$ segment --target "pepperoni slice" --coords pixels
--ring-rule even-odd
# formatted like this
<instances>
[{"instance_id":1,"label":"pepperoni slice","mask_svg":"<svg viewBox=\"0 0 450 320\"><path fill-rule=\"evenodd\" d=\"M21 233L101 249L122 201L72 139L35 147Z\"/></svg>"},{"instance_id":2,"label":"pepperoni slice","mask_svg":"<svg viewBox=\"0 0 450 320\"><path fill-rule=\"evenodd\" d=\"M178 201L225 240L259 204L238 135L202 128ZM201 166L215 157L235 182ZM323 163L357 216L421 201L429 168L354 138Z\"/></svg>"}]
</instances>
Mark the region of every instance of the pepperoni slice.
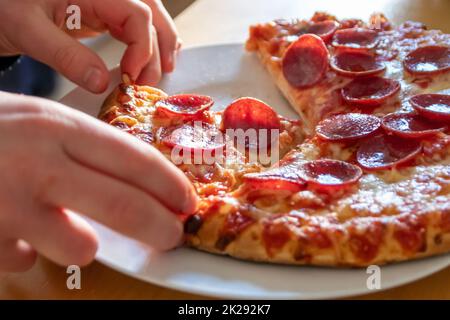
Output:
<instances>
[{"instance_id":1,"label":"pepperoni slice","mask_svg":"<svg viewBox=\"0 0 450 320\"><path fill-rule=\"evenodd\" d=\"M362 170L358 167L349 163L337 160L323 159L299 163L297 162L288 162L264 172L247 174L243 177L247 186L258 189L281 190L287 190L293 192L297 192L305 188L307 184L314 188L324 190L333 189L337 187L344 187L356 183L362 175Z\"/></svg>"},{"instance_id":2,"label":"pepperoni slice","mask_svg":"<svg viewBox=\"0 0 450 320\"><path fill-rule=\"evenodd\" d=\"M348 113L346 114L339 114L331 116L319 122L316 128L317 135L324 140L337 142L340 141L347 141L359 139L367 136L373 133L379 129L381 125L381 121L378 117L371 115L355 113Z\"/></svg>"},{"instance_id":3,"label":"pepperoni slice","mask_svg":"<svg viewBox=\"0 0 450 320\"><path fill-rule=\"evenodd\" d=\"M375 76L373 77L367 77L355 79L341 89L342 98L350 105L362 107L375 107L380 105L387 99L395 95L400 89L400 83L395 80Z\"/></svg>"},{"instance_id":4,"label":"pepperoni slice","mask_svg":"<svg viewBox=\"0 0 450 320\"><path fill-rule=\"evenodd\" d=\"M373 30L369 29L361 28L351 28L349 29L344 29L336 31L333 37L332 44L334 47L341 48L348 48L356 50L368 50L373 48L377 45L378 41L377 32Z\"/></svg>"},{"instance_id":5,"label":"pepperoni slice","mask_svg":"<svg viewBox=\"0 0 450 320\"><path fill-rule=\"evenodd\" d=\"M303 189L306 185L305 181L300 177L297 170L298 166L298 161L294 153L291 157L286 157L277 164L279 165L262 172L245 174L243 178L247 186L254 189L273 190L285 190L293 192L297 192Z\"/></svg>"},{"instance_id":6,"label":"pepperoni slice","mask_svg":"<svg viewBox=\"0 0 450 320\"><path fill-rule=\"evenodd\" d=\"M407 139L395 136L387 135L384 134L375 136L364 141L359 148L356 155L358 164L363 168L367 170L377 170L388 169L406 162L413 159L421 150L421 145L419 141L414 139Z\"/></svg>"},{"instance_id":7,"label":"pepperoni slice","mask_svg":"<svg viewBox=\"0 0 450 320\"><path fill-rule=\"evenodd\" d=\"M316 35L320 37L324 42L328 42L336 31L340 24L333 20L323 20L325 21L317 22L311 25L306 29L307 33L315 34Z\"/></svg>"},{"instance_id":8,"label":"pepperoni slice","mask_svg":"<svg viewBox=\"0 0 450 320\"><path fill-rule=\"evenodd\" d=\"M324 76L328 67L328 51L325 44L321 38L312 34L304 34L289 46L284 55L282 61L282 68L284 76L293 87L300 88L304 88L312 86L320 81Z\"/></svg>"},{"instance_id":9,"label":"pepperoni slice","mask_svg":"<svg viewBox=\"0 0 450 320\"><path fill-rule=\"evenodd\" d=\"M392 113L383 117L382 126L386 131L396 135L400 137L409 138L417 138L424 137L436 134L445 130L446 126L442 124L436 122L432 122L425 119L415 113Z\"/></svg>"},{"instance_id":10,"label":"pepperoni slice","mask_svg":"<svg viewBox=\"0 0 450 320\"><path fill-rule=\"evenodd\" d=\"M435 74L449 70L450 70L450 48L445 47L441 46L424 46L426 47L421 47L409 53L405 58L403 62L405 68L409 73L417 75L428 75Z\"/></svg>"},{"instance_id":11,"label":"pepperoni slice","mask_svg":"<svg viewBox=\"0 0 450 320\"><path fill-rule=\"evenodd\" d=\"M444 94L420 94L414 96L410 98L410 102L414 109L419 113L425 117L431 120L442 121L450 121L450 95Z\"/></svg>"},{"instance_id":12,"label":"pepperoni slice","mask_svg":"<svg viewBox=\"0 0 450 320\"><path fill-rule=\"evenodd\" d=\"M306 183L298 174L297 169L298 165L293 161L285 160L277 167L271 168L266 171L257 173L251 173L244 175L245 184L252 189L273 190L285 190L293 192L297 192L305 188Z\"/></svg>"},{"instance_id":13,"label":"pepperoni slice","mask_svg":"<svg viewBox=\"0 0 450 320\"><path fill-rule=\"evenodd\" d=\"M374 55L370 53L364 52L347 51L343 51L338 53L331 59L330 64L331 68L339 74L348 77L357 77L373 75L383 72L385 68L385 66L383 62L376 60Z\"/></svg>"},{"instance_id":14,"label":"pepperoni slice","mask_svg":"<svg viewBox=\"0 0 450 320\"><path fill-rule=\"evenodd\" d=\"M169 114L190 116L195 115L199 113L209 109L214 103L212 98L208 96L191 94L181 94L179 95L173 95L166 98L157 102L156 105L157 108Z\"/></svg>"},{"instance_id":15,"label":"pepperoni slice","mask_svg":"<svg viewBox=\"0 0 450 320\"><path fill-rule=\"evenodd\" d=\"M310 185L316 188L323 189L331 189L339 187L344 187L356 183L362 175L362 171L359 167L343 161L327 159L322 159L320 160L316 160L303 163L299 166L299 176Z\"/></svg>"},{"instance_id":16,"label":"pepperoni slice","mask_svg":"<svg viewBox=\"0 0 450 320\"><path fill-rule=\"evenodd\" d=\"M161 139L163 143L170 147L176 147L183 148L183 150L192 151L198 150L205 151L213 151L223 149L225 145L225 140L221 131L216 128L216 127L206 123L196 122L193 124L185 124L171 129L163 133Z\"/></svg>"},{"instance_id":17,"label":"pepperoni slice","mask_svg":"<svg viewBox=\"0 0 450 320\"><path fill-rule=\"evenodd\" d=\"M224 129L241 129L245 130L252 129L258 130L258 143L261 136L260 129L266 129L267 131L266 141L270 144L272 138L271 135L271 130L275 129L279 130L281 126L279 117L275 111L269 106L260 100L253 98L246 97L238 99L233 102L224 110L223 117L223 125ZM254 144L250 142L250 146Z\"/></svg>"}]
</instances>

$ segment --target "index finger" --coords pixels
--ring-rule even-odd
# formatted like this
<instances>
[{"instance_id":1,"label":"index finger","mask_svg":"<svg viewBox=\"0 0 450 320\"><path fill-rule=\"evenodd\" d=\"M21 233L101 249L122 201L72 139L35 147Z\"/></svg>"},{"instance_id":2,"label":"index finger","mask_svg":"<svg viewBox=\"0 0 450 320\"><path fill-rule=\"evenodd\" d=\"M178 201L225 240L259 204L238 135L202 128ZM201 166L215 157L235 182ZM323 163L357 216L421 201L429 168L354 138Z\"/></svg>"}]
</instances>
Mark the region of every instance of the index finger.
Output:
<instances>
[{"instance_id":1,"label":"index finger","mask_svg":"<svg viewBox=\"0 0 450 320\"><path fill-rule=\"evenodd\" d=\"M63 118L72 119L70 123L60 135L62 146L69 157L74 161L132 185L152 195L170 209L176 212L181 212L189 214L195 212L197 205L197 197L192 184L186 176L174 165L170 162L155 148L139 140L79 111L73 110L61 105L54 106L48 101L44 100L43 108L50 108L53 113L58 110L63 113Z\"/></svg>"}]
</instances>

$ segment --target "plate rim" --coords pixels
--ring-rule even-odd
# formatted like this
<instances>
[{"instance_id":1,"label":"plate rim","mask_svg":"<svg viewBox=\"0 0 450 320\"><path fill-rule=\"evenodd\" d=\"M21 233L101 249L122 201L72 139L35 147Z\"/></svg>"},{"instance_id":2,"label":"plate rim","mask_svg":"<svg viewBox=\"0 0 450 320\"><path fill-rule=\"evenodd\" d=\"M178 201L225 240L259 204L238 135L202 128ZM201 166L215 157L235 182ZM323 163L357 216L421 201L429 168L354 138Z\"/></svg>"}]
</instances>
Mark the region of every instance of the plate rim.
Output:
<instances>
[{"instance_id":1,"label":"plate rim","mask_svg":"<svg viewBox=\"0 0 450 320\"><path fill-rule=\"evenodd\" d=\"M413 277L409 280L405 280L391 281L389 285L383 286L381 289L371 290L367 288L361 289L354 289L350 290L344 289L332 291L328 293L320 292L316 294L309 294L308 297L298 292L290 294L285 297L278 297L267 294L260 296L248 294L221 294L202 289L195 287L189 287L183 284L179 285L172 284L171 282L165 282L156 278L150 280L139 273L132 273L119 266L114 265L100 257L96 257L97 261L107 267L138 280L165 288L185 293L200 295L207 297L231 299L268 300L309 300L336 299L352 297L382 292L415 282L425 278L445 269L450 266L450 260L445 266L439 265L433 267L420 272L417 277ZM423 260L436 258L446 256L450 259L450 254L449 253L439 256L434 256L421 258L408 261L398 262L394 265L403 264L417 263ZM232 257L227 258L234 259L237 263L241 261ZM184 247L184 249L195 250L193 249ZM389 265L385 265L384 267L389 267ZM357 268L356 270L361 270L361 268ZM201 253L209 254L204 252Z\"/></svg>"}]
</instances>

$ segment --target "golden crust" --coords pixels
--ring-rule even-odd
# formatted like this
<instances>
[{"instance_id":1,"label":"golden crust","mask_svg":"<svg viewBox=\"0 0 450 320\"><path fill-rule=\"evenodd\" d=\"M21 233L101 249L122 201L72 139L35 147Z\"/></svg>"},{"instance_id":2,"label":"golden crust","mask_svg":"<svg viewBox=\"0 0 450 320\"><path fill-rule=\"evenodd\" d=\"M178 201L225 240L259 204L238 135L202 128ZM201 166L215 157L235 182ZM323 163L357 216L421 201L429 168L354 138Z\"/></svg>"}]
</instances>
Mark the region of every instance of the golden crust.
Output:
<instances>
[{"instance_id":1,"label":"golden crust","mask_svg":"<svg viewBox=\"0 0 450 320\"><path fill-rule=\"evenodd\" d=\"M350 248L352 243L348 235L334 238L333 248L319 250L306 247L294 239L290 239L276 255L272 256L268 254L257 235L261 234L264 227L260 221L243 232L240 237L234 240L224 251L216 248L214 244L218 234L213 233L217 229L212 226L221 221L219 215L207 220L202 230L197 236L189 238L188 244L193 247L210 253L226 255L241 259L262 262L298 265L332 266L339 267L365 267L371 265L381 265L394 262L398 262L423 258L450 252L450 232L442 234L440 229L432 227L434 221L430 221L425 233L431 235L436 234L435 238L427 235L424 245L426 249L416 253L408 253L399 249L392 235L392 225L379 245L380 253L374 258L370 260L362 260L354 255ZM443 213L428 212L428 217L435 217ZM303 252L310 252L306 257Z\"/></svg>"}]
</instances>

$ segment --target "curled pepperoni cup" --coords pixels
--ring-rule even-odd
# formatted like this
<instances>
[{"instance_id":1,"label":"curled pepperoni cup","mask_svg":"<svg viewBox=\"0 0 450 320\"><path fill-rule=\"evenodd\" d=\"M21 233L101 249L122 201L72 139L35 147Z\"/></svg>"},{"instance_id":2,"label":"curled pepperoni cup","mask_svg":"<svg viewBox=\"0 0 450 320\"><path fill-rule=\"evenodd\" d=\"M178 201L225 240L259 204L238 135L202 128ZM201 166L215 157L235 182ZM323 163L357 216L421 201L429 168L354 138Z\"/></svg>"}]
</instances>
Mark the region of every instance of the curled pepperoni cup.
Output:
<instances>
[{"instance_id":1,"label":"curled pepperoni cup","mask_svg":"<svg viewBox=\"0 0 450 320\"><path fill-rule=\"evenodd\" d=\"M431 120L439 121L443 121L447 122L450 121L450 95L442 94L420 94L414 96L410 98L410 102L414 109L423 116Z\"/></svg>"},{"instance_id":2,"label":"curled pepperoni cup","mask_svg":"<svg viewBox=\"0 0 450 320\"><path fill-rule=\"evenodd\" d=\"M306 33L309 33L314 34L320 37L324 42L328 42L336 31L340 24L333 20L325 20L323 21L317 22L312 24L306 29Z\"/></svg>"},{"instance_id":3,"label":"curled pepperoni cup","mask_svg":"<svg viewBox=\"0 0 450 320\"><path fill-rule=\"evenodd\" d=\"M304 34L289 46L284 55L282 61L282 70L285 78L293 87L300 88L304 88L312 86L319 82L324 76L328 67L328 51L325 44L321 38L312 34Z\"/></svg>"},{"instance_id":4,"label":"curled pepperoni cup","mask_svg":"<svg viewBox=\"0 0 450 320\"><path fill-rule=\"evenodd\" d=\"M371 171L389 169L393 167L404 163L413 159L421 150L421 145L419 141L415 139L407 139L395 136L388 135L382 134L384 135L379 135L369 138L362 143L359 148L356 155L358 164L366 170Z\"/></svg>"},{"instance_id":5,"label":"curled pepperoni cup","mask_svg":"<svg viewBox=\"0 0 450 320\"><path fill-rule=\"evenodd\" d=\"M414 75L430 75L450 70L450 48L445 47L441 46L427 46L425 47L421 47L409 53L405 58L403 62L405 69L410 73Z\"/></svg>"},{"instance_id":6,"label":"curled pepperoni cup","mask_svg":"<svg viewBox=\"0 0 450 320\"><path fill-rule=\"evenodd\" d=\"M161 139L164 144L170 147L176 147L190 152L193 151L213 151L223 149L225 145L225 140L221 131L216 128L216 127L206 123L196 122L193 124L186 124L170 129L162 134Z\"/></svg>"},{"instance_id":7,"label":"curled pepperoni cup","mask_svg":"<svg viewBox=\"0 0 450 320\"><path fill-rule=\"evenodd\" d=\"M178 95L174 95L170 96L165 99L161 100L156 103L156 107L161 110L161 109L167 113L171 114L180 115L194 115L209 109L214 103L212 98L208 96L191 94L182 94Z\"/></svg>"},{"instance_id":8,"label":"curled pepperoni cup","mask_svg":"<svg viewBox=\"0 0 450 320\"><path fill-rule=\"evenodd\" d=\"M346 114L340 114L334 115L323 120L316 126L316 132L319 138L327 141L340 142L356 140L367 136L377 131L380 127L381 121L378 117L371 115L355 113L348 113Z\"/></svg>"},{"instance_id":9,"label":"curled pepperoni cup","mask_svg":"<svg viewBox=\"0 0 450 320\"><path fill-rule=\"evenodd\" d=\"M373 30L369 29L359 28L350 28L336 31L333 37L332 44L334 47L341 48L348 48L358 50L368 50L373 48L377 45L378 41L377 32Z\"/></svg>"},{"instance_id":10,"label":"curled pepperoni cup","mask_svg":"<svg viewBox=\"0 0 450 320\"><path fill-rule=\"evenodd\" d=\"M280 130L281 127L280 120L276 112L269 106L260 100L253 98L240 98L233 102L224 110L222 124L223 128L228 132L229 129L235 130L240 129L247 131L248 129L252 129L256 130L255 135L256 141L248 141L252 135L245 137L245 146L254 148L258 146L262 146L263 140L259 139L264 137L266 146L270 146L275 136L272 136L272 130ZM236 138L239 132L233 132ZM260 129L266 130L265 132Z\"/></svg>"},{"instance_id":11,"label":"curled pepperoni cup","mask_svg":"<svg viewBox=\"0 0 450 320\"><path fill-rule=\"evenodd\" d=\"M343 161L327 159L320 160L316 160L303 163L298 168L300 177L314 188L325 189L348 186L357 182L362 175L362 171L359 167Z\"/></svg>"},{"instance_id":12,"label":"curled pepperoni cup","mask_svg":"<svg viewBox=\"0 0 450 320\"><path fill-rule=\"evenodd\" d=\"M380 105L387 99L395 95L400 89L400 84L398 81L390 79L375 76L373 77L368 77L355 79L349 83L343 88L341 90L341 94L344 101L351 105L361 107L375 107Z\"/></svg>"},{"instance_id":13,"label":"curled pepperoni cup","mask_svg":"<svg viewBox=\"0 0 450 320\"><path fill-rule=\"evenodd\" d=\"M305 188L306 183L295 174L295 172L291 171L289 166L281 166L274 168L270 169L264 172L246 174L244 177L244 182L246 187L251 189L270 190L280 190L292 192L296 192L300 191Z\"/></svg>"},{"instance_id":14,"label":"curled pepperoni cup","mask_svg":"<svg viewBox=\"0 0 450 320\"><path fill-rule=\"evenodd\" d=\"M346 51L342 51L337 53L330 61L330 65L333 70L337 73L343 76L350 77L355 77L368 76L378 74L385 70L385 66L383 62L376 60L374 55L370 53L364 52Z\"/></svg>"},{"instance_id":15,"label":"curled pepperoni cup","mask_svg":"<svg viewBox=\"0 0 450 320\"><path fill-rule=\"evenodd\" d=\"M445 130L446 126L437 122L432 122L426 119L415 113L392 113L383 117L382 126L386 131L391 133L397 136L407 138L419 138L434 135Z\"/></svg>"}]
</instances>

